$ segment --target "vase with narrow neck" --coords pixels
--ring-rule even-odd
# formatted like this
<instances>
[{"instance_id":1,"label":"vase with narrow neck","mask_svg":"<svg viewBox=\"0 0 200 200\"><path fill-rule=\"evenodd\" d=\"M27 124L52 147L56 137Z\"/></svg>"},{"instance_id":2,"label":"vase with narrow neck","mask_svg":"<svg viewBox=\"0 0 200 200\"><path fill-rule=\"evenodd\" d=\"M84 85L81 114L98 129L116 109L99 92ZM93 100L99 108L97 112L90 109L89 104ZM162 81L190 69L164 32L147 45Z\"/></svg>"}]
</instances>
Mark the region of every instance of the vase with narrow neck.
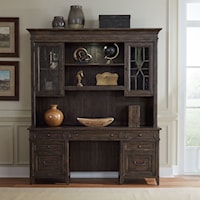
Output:
<instances>
[{"instance_id":1,"label":"vase with narrow neck","mask_svg":"<svg viewBox=\"0 0 200 200\"><path fill-rule=\"evenodd\" d=\"M74 29L80 29L84 27L85 21L84 15L83 13L82 6L78 5L73 5L69 7L71 8L70 9L68 17L68 27Z\"/></svg>"},{"instance_id":2,"label":"vase with narrow neck","mask_svg":"<svg viewBox=\"0 0 200 200\"><path fill-rule=\"evenodd\" d=\"M60 28L64 28L65 26L65 22L63 17L61 16L55 16L52 22L52 27L55 28L59 29Z\"/></svg>"},{"instance_id":3,"label":"vase with narrow neck","mask_svg":"<svg viewBox=\"0 0 200 200\"><path fill-rule=\"evenodd\" d=\"M50 105L50 109L47 110L44 114L44 119L47 125L53 127L60 126L62 124L64 117L63 113L62 112L62 111L57 108L57 105Z\"/></svg>"}]
</instances>

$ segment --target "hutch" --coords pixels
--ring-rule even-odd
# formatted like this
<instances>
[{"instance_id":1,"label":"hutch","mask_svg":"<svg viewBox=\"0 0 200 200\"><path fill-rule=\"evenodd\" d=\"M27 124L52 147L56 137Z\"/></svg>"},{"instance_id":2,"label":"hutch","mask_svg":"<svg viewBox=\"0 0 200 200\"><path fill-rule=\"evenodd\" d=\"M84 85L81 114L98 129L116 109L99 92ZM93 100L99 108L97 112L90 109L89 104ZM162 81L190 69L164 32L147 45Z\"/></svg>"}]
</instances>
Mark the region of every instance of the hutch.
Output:
<instances>
[{"instance_id":1,"label":"hutch","mask_svg":"<svg viewBox=\"0 0 200 200\"><path fill-rule=\"evenodd\" d=\"M32 125L29 129L30 139L30 183L51 182L61 182L70 184L70 172L108 172L113 171L118 172L118 179L120 184L132 179L154 178L159 185L159 128L157 124L157 46L158 34L161 29L132 29L128 28L118 29L102 29L26 29L30 32L31 48L32 86ZM45 123L44 114L51 104L56 104L65 116L61 126L57 127L50 127ZM114 121L106 127L89 127L81 125L77 120L78 117L87 118L98 118L113 117ZM117 83L97 84L96 75L105 73L112 74L108 79L117 74ZM77 74L81 70L84 75L81 80L82 86L77 85Z\"/></svg>"}]
</instances>

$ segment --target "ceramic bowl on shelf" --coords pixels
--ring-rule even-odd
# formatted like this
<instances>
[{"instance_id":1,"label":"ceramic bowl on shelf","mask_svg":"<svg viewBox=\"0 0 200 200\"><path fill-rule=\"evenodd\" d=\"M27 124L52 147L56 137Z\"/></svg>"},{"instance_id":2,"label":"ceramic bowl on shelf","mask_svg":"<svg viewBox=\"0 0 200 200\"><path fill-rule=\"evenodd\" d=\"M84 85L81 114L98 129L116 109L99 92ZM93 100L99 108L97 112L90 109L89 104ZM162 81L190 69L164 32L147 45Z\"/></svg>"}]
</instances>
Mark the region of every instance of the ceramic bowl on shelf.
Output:
<instances>
[{"instance_id":1,"label":"ceramic bowl on shelf","mask_svg":"<svg viewBox=\"0 0 200 200\"><path fill-rule=\"evenodd\" d=\"M113 117L101 118L82 118L78 117L77 119L79 122L81 124L88 127L104 127L110 125L114 120L114 118Z\"/></svg>"}]
</instances>

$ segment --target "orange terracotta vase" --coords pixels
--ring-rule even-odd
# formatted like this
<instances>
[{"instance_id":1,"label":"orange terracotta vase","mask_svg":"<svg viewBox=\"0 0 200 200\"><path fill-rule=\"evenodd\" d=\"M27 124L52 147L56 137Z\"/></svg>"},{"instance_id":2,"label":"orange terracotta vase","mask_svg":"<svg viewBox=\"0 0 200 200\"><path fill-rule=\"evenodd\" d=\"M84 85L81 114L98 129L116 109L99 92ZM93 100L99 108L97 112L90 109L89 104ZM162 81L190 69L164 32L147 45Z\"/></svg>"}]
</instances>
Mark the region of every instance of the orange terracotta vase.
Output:
<instances>
[{"instance_id":1,"label":"orange terracotta vase","mask_svg":"<svg viewBox=\"0 0 200 200\"><path fill-rule=\"evenodd\" d=\"M62 124L64 117L63 113L62 112L62 111L57 108L57 105L50 105L50 109L45 112L44 115L44 119L47 125L53 127L60 126Z\"/></svg>"}]
</instances>

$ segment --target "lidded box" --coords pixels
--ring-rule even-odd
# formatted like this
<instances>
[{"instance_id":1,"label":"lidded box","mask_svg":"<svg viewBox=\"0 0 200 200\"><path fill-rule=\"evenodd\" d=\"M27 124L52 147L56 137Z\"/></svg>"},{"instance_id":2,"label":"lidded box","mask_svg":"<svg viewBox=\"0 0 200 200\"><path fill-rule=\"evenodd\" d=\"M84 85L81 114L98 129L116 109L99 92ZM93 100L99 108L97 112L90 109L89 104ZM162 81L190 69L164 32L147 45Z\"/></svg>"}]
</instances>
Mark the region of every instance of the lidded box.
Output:
<instances>
[{"instance_id":1,"label":"lidded box","mask_svg":"<svg viewBox=\"0 0 200 200\"><path fill-rule=\"evenodd\" d=\"M99 28L130 28L130 20L131 16L129 15L99 15Z\"/></svg>"}]
</instances>

